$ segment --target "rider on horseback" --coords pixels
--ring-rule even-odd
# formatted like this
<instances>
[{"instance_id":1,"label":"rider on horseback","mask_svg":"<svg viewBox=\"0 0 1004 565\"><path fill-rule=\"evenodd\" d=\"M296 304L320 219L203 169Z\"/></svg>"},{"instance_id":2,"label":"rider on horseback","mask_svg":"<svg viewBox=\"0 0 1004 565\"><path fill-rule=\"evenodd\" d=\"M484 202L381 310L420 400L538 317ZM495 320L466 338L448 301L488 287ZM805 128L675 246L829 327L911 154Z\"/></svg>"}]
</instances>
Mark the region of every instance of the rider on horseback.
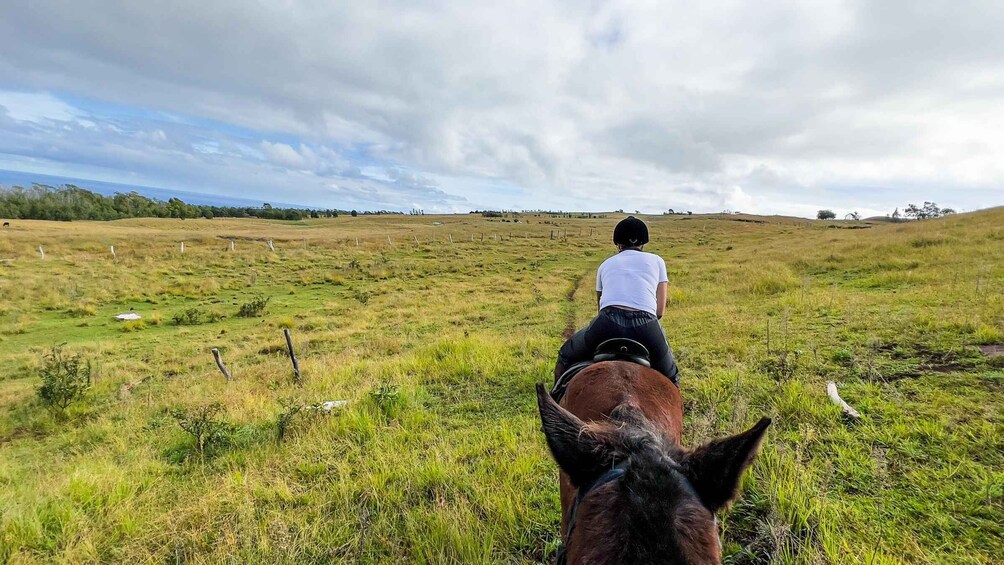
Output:
<instances>
[{"instance_id":1,"label":"rider on horseback","mask_svg":"<svg viewBox=\"0 0 1004 565\"><path fill-rule=\"evenodd\" d=\"M641 251L649 241L648 226L641 220L629 215L614 228L613 241L619 252L603 262L597 272L597 303L599 314L588 325L568 339L560 349L554 373L556 380L575 363L592 359L597 346L610 338L628 338L639 342L648 349L651 367L663 374L678 386L679 371L659 320L664 314L667 296L668 278L665 261L657 255Z\"/></svg>"}]
</instances>

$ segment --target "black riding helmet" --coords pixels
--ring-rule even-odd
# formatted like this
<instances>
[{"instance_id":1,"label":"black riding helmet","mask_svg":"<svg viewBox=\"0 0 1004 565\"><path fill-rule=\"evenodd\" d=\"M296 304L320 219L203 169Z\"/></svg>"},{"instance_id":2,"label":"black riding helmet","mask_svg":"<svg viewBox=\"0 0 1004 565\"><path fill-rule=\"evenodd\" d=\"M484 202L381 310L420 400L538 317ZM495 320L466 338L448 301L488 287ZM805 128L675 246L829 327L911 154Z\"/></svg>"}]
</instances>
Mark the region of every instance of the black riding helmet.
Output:
<instances>
[{"instance_id":1,"label":"black riding helmet","mask_svg":"<svg viewBox=\"0 0 1004 565\"><path fill-rule=\"evenodd\" d=\"M627 247L637 247L649 243L649 234L647 226L645 222L633 216L629 216L618 223L615 228L613 234L613 243Z\"/></svg>"}]
</instances>

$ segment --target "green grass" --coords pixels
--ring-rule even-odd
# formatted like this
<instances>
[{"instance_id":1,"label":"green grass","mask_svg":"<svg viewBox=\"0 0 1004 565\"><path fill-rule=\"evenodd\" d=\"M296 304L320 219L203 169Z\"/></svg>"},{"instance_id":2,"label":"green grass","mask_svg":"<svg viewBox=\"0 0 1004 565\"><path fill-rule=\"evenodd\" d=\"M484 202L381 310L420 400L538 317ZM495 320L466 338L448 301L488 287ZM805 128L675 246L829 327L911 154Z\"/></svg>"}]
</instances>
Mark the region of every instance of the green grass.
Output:
<instances>
[{"instance_id":1,"label":"green grass","mask_svg":"<svg viewBox=\"0 0 1004 565\"><path fill-rule=\"evenodd\" d=\"M611 251L607 237L616 219L525 218L529 223L511 224L469 216L344 218L289 223L252 220L130 220L105 223L18 222L0 235L0 562L180 562L543 563L558 541L557 473L539 431L532 383L548 379L563 328L585 323L595 310L594 269ZM1004 342L1004 247L1000 243L1004 209L929 221L845 230L810 221L762 217L763 223L736 222L732 216L651 217L652 250L665 256L671 274L670 305L663 322L681 364L687 446L742 429L764 414L775 419L763 451L744 480L742 497L721 519L728 563L993 563L1004 553L1004 364L974 347ZM60 419L42 408L34 393L43 352L60 343L94 362L95 385ZM201 458L170 412L218 401L226 406L224 431ZM291 399L307 405L347 399L343 409L299 412L277 442L278 424ZM847 423L825 395L828 379L864 417ZM306 384L294 386L281 329L290 328ZM239 309L259 296L270 299L262 317L239 317ZM175 325L173 317L193 309L208 314L192 325ZM235 379L226 383L209 349L218 348ZM111 318L133 308L145 321L126 325ZM569 233L568 241L550 240L553 220Z\"/></svg>"}]
</instances>

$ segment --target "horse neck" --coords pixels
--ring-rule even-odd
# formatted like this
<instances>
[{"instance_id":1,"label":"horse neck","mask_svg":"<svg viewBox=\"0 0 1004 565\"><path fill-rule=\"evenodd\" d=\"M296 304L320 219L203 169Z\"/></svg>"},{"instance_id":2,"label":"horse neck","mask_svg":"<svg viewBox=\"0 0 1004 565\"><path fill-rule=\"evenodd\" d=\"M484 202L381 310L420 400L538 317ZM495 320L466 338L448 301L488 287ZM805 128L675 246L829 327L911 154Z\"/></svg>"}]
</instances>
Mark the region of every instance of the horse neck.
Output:
<instances>
[{"instance_id":1,"label":"horse neck","mask_svg":"<svg viewBox=\"0 0 1004 565\"><path fill-rule=\"evenodd\" d=\"M664 435L669 442L679 446L682 434L683 402L678 388L667 378L656 371L636 364L624 362L602 363L594 369L585 371L573 380L566 394L565 408L584 421L608 419L618 409L629 407L639 410L651 423L654 428Z\"/></svg>"}]
</instances>

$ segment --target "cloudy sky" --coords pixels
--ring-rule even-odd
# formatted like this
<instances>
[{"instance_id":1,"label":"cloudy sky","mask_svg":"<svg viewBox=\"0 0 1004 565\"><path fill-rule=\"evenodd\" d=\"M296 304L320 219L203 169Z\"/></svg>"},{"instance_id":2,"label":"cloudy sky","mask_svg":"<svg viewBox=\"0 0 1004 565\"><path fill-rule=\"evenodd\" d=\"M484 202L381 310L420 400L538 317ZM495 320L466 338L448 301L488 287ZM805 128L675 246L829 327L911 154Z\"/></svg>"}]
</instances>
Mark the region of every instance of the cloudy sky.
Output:
<instances>
[{"instance_id":1,"label":"cloudy sky","mask_svg":"<svg viewBox=\"0 0 1004 565\"><path fill-rule=\"evenodd\" d=\"M966 211L1004 203L1004 3L998 1L696 2L530 1L526 2L245 0L34 0L0 5L0 168L328 207L441 211L506 208L740 211L811 216L820 208L876 214L928 199Z\"/></svg>"}]
</instances>

